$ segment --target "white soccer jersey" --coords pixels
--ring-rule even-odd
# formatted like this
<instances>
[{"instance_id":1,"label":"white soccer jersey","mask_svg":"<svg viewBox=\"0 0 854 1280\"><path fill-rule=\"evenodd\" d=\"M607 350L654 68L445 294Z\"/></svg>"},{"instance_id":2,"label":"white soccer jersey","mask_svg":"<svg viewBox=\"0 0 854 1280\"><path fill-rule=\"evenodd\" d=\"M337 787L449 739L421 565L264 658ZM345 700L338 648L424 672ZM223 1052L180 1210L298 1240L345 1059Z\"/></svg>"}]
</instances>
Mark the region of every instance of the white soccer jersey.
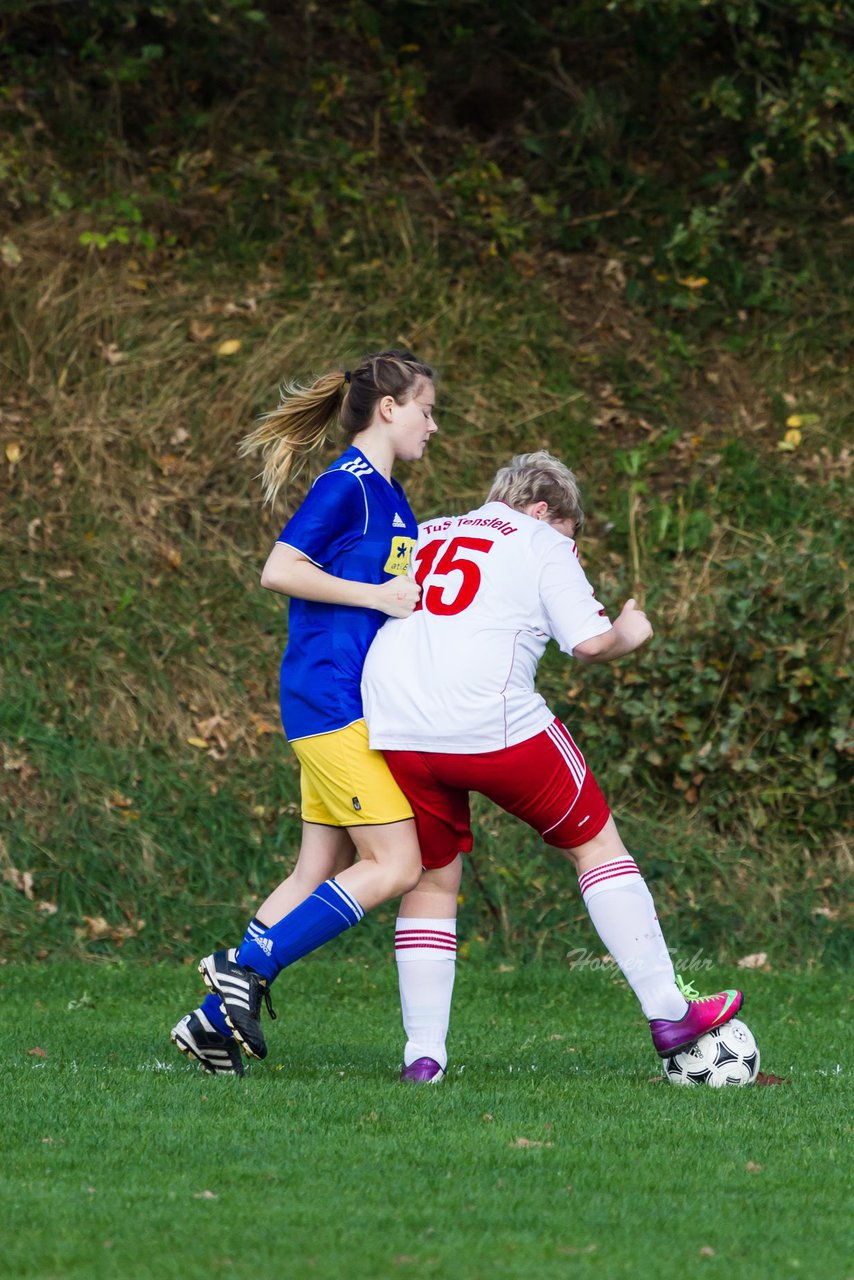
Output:
<instances>
[{"instance_id":1,"label":"white soccer jersey","mask_svg":"<svg viewBox=\"0 0 854 1280\"><path fill-rule=\"evenodd\" d=\"M461 516L433 519L419 526L415 576L423 588L419 609L408 618L386 622L373 640L363 672L362 692L371 748L466 753L496 750L522 742L545 729L554 716L534 687L537 665L551 637L566 654L583 641L610 630L610 624L579 563L575 543L548 525L496 501Z\"/></svg>"}]
</instances>

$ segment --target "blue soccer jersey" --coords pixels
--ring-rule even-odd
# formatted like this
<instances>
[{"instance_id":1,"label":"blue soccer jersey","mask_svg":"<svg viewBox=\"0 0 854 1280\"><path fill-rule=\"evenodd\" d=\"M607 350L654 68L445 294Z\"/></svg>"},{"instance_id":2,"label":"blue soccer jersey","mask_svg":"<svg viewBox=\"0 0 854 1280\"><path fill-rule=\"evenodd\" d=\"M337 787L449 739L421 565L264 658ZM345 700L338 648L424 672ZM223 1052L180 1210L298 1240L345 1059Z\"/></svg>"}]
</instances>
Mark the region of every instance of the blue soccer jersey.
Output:
<instances>
[{"instance_id":1,"label":"blue soccer jersey","mask_svg":"<svg viewBox=\"0 0 854 1280\"><path fill-rule=\"evenodd\" d=\"M386 480L355 446L350 448L315 480L306 497L277 540L293 548L331 575L349 580L379 584L394 576L409 573L418 527L400 483ZM363 717L360 686L363 664L372 639L387 617L381 611L293 598L289 606L289 637L280 672L280 697L283 726L289 740L336 731Z\"/></svg>"}]
</instances>

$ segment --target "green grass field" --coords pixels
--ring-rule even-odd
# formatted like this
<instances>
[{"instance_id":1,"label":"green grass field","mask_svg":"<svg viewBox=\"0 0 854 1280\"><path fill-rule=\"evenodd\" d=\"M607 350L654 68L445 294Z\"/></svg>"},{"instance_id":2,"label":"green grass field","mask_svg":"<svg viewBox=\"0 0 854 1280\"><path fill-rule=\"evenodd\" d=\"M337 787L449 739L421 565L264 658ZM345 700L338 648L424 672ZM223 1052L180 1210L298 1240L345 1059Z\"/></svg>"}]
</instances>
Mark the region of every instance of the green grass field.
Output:
<instances>
[{"instance_id":1,"label":"green grass field","mask_svg":"<svg viewBox=\"0 0 854 1280\"><path fill-rule=\"evenodd\" d=\"M490 1277L736 1277L740 1280L850 1276L850 1234L846 1240L846 1133L850 1134L850 1040L844 1040L845 986L840 973L713 973L712 982L747 986L746 1018L761 1045L764 1071L786 1078L778 1087L679 1090L661 1083L645 1025L629 992L604 974L551 963L510 967L486 956L459 966L450 1075L440 1088L405 1087L396 1082L400 1037L393 963L356 957L345 947L305 962L277 985L278 1022L269 1029L271 1056L241 1079L207 1077L173 1051L167 1030L201 993L192 969L134 964L7 966L1 970L4 1242L0 1274L18 1277L264 1277L371 1278L436 1275L472 1280Z\"/></svg>"}]
</instances>

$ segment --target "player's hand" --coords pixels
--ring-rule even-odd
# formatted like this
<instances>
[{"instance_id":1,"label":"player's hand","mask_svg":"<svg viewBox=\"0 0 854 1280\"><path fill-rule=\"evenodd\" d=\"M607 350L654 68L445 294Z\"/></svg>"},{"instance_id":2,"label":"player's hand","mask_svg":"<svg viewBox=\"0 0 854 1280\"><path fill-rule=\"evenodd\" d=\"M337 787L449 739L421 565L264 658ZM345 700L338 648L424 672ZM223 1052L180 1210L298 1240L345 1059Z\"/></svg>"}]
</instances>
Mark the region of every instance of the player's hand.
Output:
<instances>
[{"instance_id":1,"label":"player's hand","mask_svg":"<svg viewBox=\"0 0 854 1280\"><path fill-rule=\"evenodd\" d=\"M414 612L420 598L421 588L411 577L397 576L386 581L377 588L377 608L392 618L406 618Z\"/></svg>"},{"instance_id":2,"label":"player's hand","mask_svg":"<svg viewBox=\"0 0 854 1280\"><path fill-rule=\"evenodd\" d=\"M649 620L634 598L630 598L625 604L614 625L615 630L619 630L622 640L630 647L625 651L630 652L640 647L652 637L653 629Z\"/></svg>"}]
</instances>

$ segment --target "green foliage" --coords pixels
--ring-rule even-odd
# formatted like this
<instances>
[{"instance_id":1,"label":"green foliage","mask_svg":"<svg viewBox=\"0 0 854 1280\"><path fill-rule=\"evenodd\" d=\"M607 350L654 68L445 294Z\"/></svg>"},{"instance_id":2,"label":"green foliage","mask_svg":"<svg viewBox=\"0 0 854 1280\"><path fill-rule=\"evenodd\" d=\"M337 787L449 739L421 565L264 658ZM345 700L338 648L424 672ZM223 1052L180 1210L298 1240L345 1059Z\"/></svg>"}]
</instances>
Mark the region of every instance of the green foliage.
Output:
<instances>
[{"instance_id":1,"label":"green foliage","mask_svg":"<svg viewBox=\"0 0 854 1280\"><path fill-rule=\"evenodd\" d=\"M96 223L96 229L81 232L78 238L81 245L94 247L103 250L112 245L133 246L142 250L154 250L159 242L156 234L142 225L144 216L138 202L133 196L116 192L109 197L90 206L86 211ZM165 244L174 243L174 235L165 239Z\"/></svg>"},{"instance_id":2,"label":"green foliage","mask_svg":"<svg viewBox=\"0 0 854 1280\"><path fill-rule=\"evenodd\" d=\"M442 189L448 195L462 225L472 229L485 244L487 253L508 252L526 243L528 238L528 224L516 211L516 198L526 188L523 179L518 177L508 179L494 160L485 160L476 147L469 145L444 181Z\"/></svg>"},{"instance_id":3,"label":"green foliage","mask_svg":"<svg viewBox=\"0 0 854 1280\"><path fill-rule=\"evenodd\" d=\"M838 650L844 624L844 569L837 552L814 552L814 540L807 534L786 543L768 540L719 557L716 591L687 597L685 625L656 644L634 671L610 671L603 679L598 722L585 728L594 755L607 760L622 755L618 773L663 792L669 787L683 793L723 830L751 829L760 843L768 824L797 829L820 847L827 827L842 826L847 805L847 757L854 746L850 733L851 704L843 692L851 673ZM653 612L666 587L660 584L649 598ZM809 572L810 594L802 591L803 574Z\"/></svg>"},{"instance_id":4,"label":"green foliage","mask_svg":"<svg viewBox=\"0 0 854 1280\"><path fill-rule=\"evenodd\" d=\"M808 169L825 159L842 160L854 151L854 134L850 128L851 106L854 101L854 62L846 45L846 15L840 3L795 0L784 7L760 1L745 3L717 0L703 4L690 0L612 0L608 9L637 16L659 28L676 23L686 56L714 50L711 69L722 60L721 44L727 40L732 69L716 76L697 95L701 113L740 126L754 156L768 157L762 165L770 174L776 161L794 161Z\"/></svg>"},{"instance_id":5,"label":"green foliage","mask_svg":"<svg viewBox=\"0 0 854 1280\"><path fill-rule=\"evenodd\" d=\"M402 183L452 238L478 241L485 256L526 250L575 249L609 229L621 240L656 225L658 261L676 276L709 276L723 297L742 306L748 291L731 270L734 256L753 279L759 268L744 222L758 208L798 217L805 185L824 201L829 178L844 188L851 174L854 66L839 0L796 0L785 6L712 0L615 0L608 4L485 5L482 0L438 0L425 23L424 5L408 0L381 7L354 0L328 10L307 1L286 14L242 0L177 5L97 0L85 6L11 6L0 29L0 51L7 68L3 116L9 135L0 164L12 178L12 208L37 206L59 214L69 203L90 205L93 179L100 199L127 199L116 178L130 179L136 201L156 195L172 205L175 241L198 245L199 206L215 206L225 193L253 237L275 240L283 219L296 218L296 236L342 235L357 206L394 207ZM157 176L175 164L176 151L211 152L218 178L199 172L166 189ZM160 235L120 217L111 225L84 228L87 242L103 247ZM243 135L255 135L266 158L260 175ZM99 142L103 158L92 172L91 141ZM193 210L191 231L181 229L183 205ZM687 298L675 287L670 300Z\"/></svg>"}]
</instances>

